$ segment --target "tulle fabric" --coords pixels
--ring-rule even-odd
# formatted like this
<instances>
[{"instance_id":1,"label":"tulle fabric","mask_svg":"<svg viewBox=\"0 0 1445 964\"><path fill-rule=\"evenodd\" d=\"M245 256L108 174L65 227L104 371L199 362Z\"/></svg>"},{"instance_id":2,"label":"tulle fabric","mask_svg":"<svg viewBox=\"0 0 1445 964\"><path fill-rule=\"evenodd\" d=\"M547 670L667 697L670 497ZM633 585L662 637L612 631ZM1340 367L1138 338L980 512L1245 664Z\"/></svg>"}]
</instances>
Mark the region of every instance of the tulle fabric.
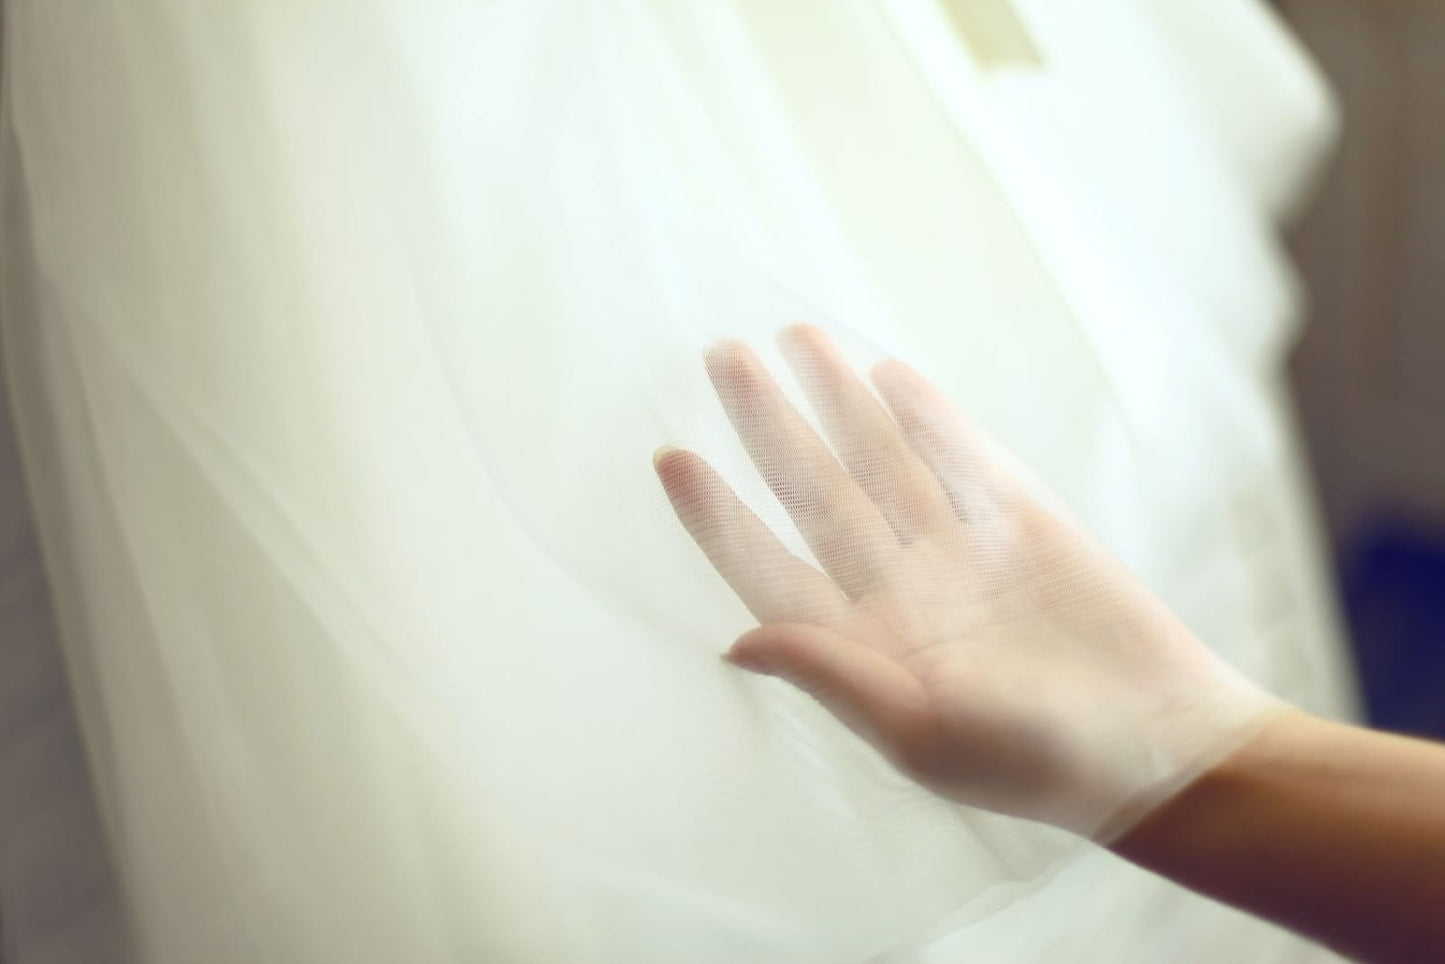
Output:
<instances>
[{"instance_id":1,"label":"tulle fabric","mask_svg":"<svg viewBox=\"0 0 1445 964\"><path fill-rule=\"evenodd\" d=\"M1295 302L1272 226L1329 131L1328 106L1295 52L1253 5L1185 3L1173 22L1129 0L1015 4L1042 60L981 70L944 6L918 0L663 2L12 0L6 12L4 329L25 452L81 719L144 961L846 961L907 948L1028 892L1078 849L1058 830L945 804L908 785L805 697L729 670L716 655L753 622L674 519L648 461L659 444L684 444L704 454L802 557L808 550L750 468L703 374L702 350L722 335L746 339L774 364L773 332L802 317L824 326L858 364L900 353L1008 445L1231 662L1287 698L1327 712L1346 705L1275 371ZM1268 130L1228 124L1207 68L1231 57L1261 78L1289 78Z\"/></svg>"}]
</instances>

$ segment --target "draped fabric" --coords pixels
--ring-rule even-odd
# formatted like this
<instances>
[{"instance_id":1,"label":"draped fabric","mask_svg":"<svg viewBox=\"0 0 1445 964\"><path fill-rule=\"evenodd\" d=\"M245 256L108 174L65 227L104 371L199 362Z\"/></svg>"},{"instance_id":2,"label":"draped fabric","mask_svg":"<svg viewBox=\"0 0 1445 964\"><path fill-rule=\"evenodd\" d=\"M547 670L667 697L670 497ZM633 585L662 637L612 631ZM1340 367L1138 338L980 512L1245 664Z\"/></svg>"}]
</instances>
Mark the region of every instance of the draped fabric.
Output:
<instances>
[{"instance_id":1,"label":"draped fabric","mask_svg":"<svg viewBox=\"0 0 1445 964\"><path fill-rule=\"evenodd\" d=\"M1103 901L1127 872L1106 864L1029 896L1080 849L1058 830L947 804L906 783L810 701L776 683L741 678L716 657L752 620L685 536L651 473L650 452L666 442L700 450L801 556L808 550L755 475L708 386L700 354L717 337L743 337L773 362L772 333L797 318L819 323L861 364L887 353L908 358L1011 449L1228 660L1287 699L1329 713L1349 706L1277 369L1298 302L1273 233L1329 138L1334 117L1313 73L1263 10L1246 1L1007 3L1036 57L983 57L956 0L743 0L693 5L662 0L262 0L10 0L5 34L3 323L12 390L67 660L108 833L143 961L422 961L833 962L903 954L1016 901L1016 913L1062 886ZM1073 922L1056 915L1009 959L1042 954ZM1197 901L1169 892L1185 934ZM1129 947L1126 921L1107 938Z\"/></svg>"}]
</instances>

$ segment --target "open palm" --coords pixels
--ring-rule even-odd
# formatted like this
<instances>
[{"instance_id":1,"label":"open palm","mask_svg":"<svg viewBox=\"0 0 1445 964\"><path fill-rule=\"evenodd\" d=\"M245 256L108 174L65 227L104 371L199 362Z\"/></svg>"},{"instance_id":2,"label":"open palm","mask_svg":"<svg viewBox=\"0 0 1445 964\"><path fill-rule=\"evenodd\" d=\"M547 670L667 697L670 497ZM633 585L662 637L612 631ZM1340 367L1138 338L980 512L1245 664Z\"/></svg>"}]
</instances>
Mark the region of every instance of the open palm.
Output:
<instances>
[{"instance_id":1,"label":"open palm","mask_svg":"<svg viewBox=\"0 0 1445 964\"><path fill-rule=\"evenodd\" d=\"M1099 835L1169 789L1228 735L1243 730L1272 702L1215 658L1126 569L1074 524L1039 505L936 388L899 361L885 361L871 372L881 404L818 328L795 325L780 340L832 449L792 407L753 351L738 342L721 343L707 354L708 373L729 418L762 477L796 524L822 570L794 556L703 459L690 452L663 448L655 458L659 476L685 528L762 625L735 643L729 657L742 667L783 677L813 695L908 774L951 799Z\"/></svg>"}]
</instances>

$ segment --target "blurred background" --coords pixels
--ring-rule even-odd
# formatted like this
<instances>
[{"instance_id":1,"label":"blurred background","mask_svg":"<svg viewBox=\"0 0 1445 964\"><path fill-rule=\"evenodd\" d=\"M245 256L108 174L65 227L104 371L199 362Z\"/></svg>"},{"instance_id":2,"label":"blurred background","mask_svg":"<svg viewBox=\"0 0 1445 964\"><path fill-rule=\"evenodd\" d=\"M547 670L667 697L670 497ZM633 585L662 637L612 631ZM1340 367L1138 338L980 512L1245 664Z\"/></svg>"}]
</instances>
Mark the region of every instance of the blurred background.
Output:
<instances>
[{"instance_id":1,"label":"blurred background","mask_svg":"<svg viewBox=\"0 0 1445 964\"><path fill-rule=\"evenodd\" d=\"M1309 292L1310 315L1292 362L1292 380L1304 426L1370 717L1377 726L1445 738L1445 55L1445 4L1431 0L1284 0L1280 6L1332 82L1343 114L1342 140L1324 183L1293 232L1292 244Z\"/></svg>"}]
</instances>

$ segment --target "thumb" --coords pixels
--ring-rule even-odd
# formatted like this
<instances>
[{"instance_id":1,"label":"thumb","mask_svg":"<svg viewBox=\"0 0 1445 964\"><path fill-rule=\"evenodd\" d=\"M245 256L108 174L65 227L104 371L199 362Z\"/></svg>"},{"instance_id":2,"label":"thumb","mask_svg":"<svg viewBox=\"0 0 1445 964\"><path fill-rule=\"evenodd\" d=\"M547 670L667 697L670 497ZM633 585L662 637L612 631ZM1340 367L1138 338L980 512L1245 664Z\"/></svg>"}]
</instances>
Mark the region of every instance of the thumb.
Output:
<instances>
[{"instance_id":1,"label":"thumb","mask_svg":"<svg viewBox=\"0 0 1445 964\"><path fill-rule=\"evenodd\" d=\"M780 677L812 696L849 727L891 758L907 757L925 741L931 718L927 692L917 677L886 656L858 642L819 626L780 623L763 626L740 636L726 656L729 661L753 672Z\"/></svg>"}]
</instances>

